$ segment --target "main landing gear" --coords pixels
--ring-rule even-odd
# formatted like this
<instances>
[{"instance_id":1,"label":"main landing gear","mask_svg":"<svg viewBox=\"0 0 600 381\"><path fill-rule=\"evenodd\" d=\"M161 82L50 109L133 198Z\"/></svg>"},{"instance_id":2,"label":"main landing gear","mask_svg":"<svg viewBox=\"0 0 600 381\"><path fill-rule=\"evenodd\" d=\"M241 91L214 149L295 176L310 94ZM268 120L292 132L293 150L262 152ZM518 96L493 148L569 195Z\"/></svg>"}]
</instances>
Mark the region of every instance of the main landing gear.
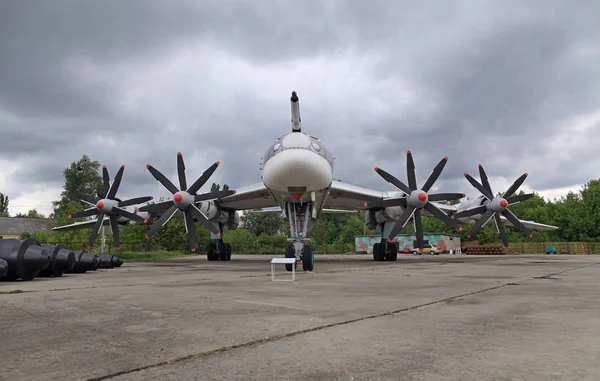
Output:
<instances>
[{"instance_id":1,"label":"main landing gear","mask_svg":"<svg viewBox=\"0 0 600 381\"><path fill-rule=\"evenodd\" d=\"M374 244L373 247L373 261L396 261L398 253L398 247L397 243L393 242L388 242L387 239L381 239L381 241Z\"/></svg>"},{"instance_id":2,"label":"main landing gear","mask_svg":"<svg viewBox=\"0 0 600 381\"><path fill-rule=\"evenodd\" d=\"M375 243L373 246L373 261L396 261L399 249L398 243L394 242L388 242L387 239L389 233L393 226L393 223L385 222L380 225L382 236L379 242Z\"/></svg>"},{"instance_id":3,"label":"main landing gear","mask_svg":"<svg viewBox=\"0 0 600 381\"><path fill-rule=\"evenodd\" d=\"M296 264L285 264L287 271L292 271L292 266L296 266L298 261L302 259L302 266L304 271L313 271L314 265L314 249L307 243L310 239L307 236L310 214L312 203L303 203L305 204L286 203L286 211L289 221L291 238L287 239L290 243L287 248L285 258L296 258Z\"/></svg>"},{"instance_id":4,"label":"main landing gear","mask_svg":"<svg viewBox=\"0 0 600 381\"><path fill-rule=\"evenodd\" d=\"M218 260L223 261L227 261L231 260L232 254L232 249L231 244L223 241L222 236L223 228L220 222L218 228L221 233L221 237L216 236L215 234L211 233L212 242L208 245L207 256L208 261L216 261Z\"/></svg>"}]
</instances>

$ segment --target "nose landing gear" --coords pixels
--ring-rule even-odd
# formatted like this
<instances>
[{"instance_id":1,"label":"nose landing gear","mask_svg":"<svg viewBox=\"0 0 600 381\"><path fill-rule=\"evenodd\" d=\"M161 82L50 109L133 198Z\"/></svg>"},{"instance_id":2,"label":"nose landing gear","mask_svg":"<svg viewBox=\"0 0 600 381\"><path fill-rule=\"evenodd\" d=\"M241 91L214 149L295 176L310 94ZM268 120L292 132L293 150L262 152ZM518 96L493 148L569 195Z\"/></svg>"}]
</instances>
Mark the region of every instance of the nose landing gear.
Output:
<instances>
[{"instance_id":1,"label":"nose landing gear","mask_svg":"<svg viewBox=\"0 0 600 381\"><path fill-rule=\"evenodd\" d=\"M296 265L286 264L286 271L292 271L292 266L296 266L298 261L302 260L302 266L304 271L313 271L314 265L314 249L307 243L310 239L307 237L308 227L308 221L310 217L310 213L312 202L301 204L287 203L286 207L290 228L290 245L287 246L285 258L296 258Z\"/></svg>"}]
</instances>

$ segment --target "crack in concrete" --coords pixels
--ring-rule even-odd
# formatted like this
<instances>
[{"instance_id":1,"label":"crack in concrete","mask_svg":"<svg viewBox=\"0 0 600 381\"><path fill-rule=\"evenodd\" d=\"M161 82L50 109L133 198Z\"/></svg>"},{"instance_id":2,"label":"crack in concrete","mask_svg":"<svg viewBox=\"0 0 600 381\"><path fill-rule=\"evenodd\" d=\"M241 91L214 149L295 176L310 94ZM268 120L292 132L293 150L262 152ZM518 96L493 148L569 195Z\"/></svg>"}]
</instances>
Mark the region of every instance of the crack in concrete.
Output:
<instances>
[{"instance_id":1,"label":"crack in concrete","mask_svg":"<svg viewBox=\"0 0 600 381\"><path fill-rule=\"evenodd\" d=\"M392 316L426 307L443 303L467 296L475 295L509 286L515 284L515 281L510 282L453 296L446 298L386 312L332 323L296 331L285 333L278 335L227 346L163 361L156 363L97 377L87 379L86 381L100 381L145 370L173 364L185 361L206 357L217 354L231 351L235 349L252 347L300 335L325 329L383 317ZM545 275L545 277L557 275L584 268L600 265L600 263L593 263L580 266ZM531 276L516 282L520 283L537 279L540 277Z\"/></svg>"}]
</instances>

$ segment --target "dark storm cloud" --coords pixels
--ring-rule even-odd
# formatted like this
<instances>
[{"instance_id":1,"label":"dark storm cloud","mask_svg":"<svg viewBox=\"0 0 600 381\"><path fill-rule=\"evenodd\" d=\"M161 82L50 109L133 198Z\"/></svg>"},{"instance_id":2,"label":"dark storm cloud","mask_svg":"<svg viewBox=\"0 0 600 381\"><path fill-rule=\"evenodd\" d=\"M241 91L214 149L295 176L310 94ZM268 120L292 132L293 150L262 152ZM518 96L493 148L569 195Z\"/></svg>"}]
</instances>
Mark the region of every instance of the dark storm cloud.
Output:
<instances>
[{"instance_id":1,"label":"dark storm cloud","mask_svg":"<svg viewBox=\"0 0 600 381\"><path fill-rule=\"evenodd\" d=\"M389 185L371 170L376 164L406 180L406 149L413 150L420 184L443 155L451 158L438 185L444 190L469 191L470 186L462 177L463 172L477 173L477 163L483 163L491 176L500 176L511 182L524 171L532 174L526 184L541 189L577 185L595 176L593 157L586 166L577 166L578 153L588 153L600 137L591 127L566 148L572 155L552 155L548 152L576 115L592 113L600 100L598 36L599 3L578 2L576 6L563 2L428 2L370 1L239 2L207 1L2 2L0 11L0 128L4 142L0 158L21 164L20 169L10 176L7 193L14 198L33 185L62 186L62 170L84 153L108 166L112 178L121 164L126 165L122 196L165 193L144 166L150 162L176 183L176 152L183 151L189 178L195 178L217 159L223 163L212 180L238 187L260 181L259 159L275 138L289 131L289 91L299 90L304 130L320 137L336 157L336 177L354 184L389 190Z\"/></svg>"}]
</instances>

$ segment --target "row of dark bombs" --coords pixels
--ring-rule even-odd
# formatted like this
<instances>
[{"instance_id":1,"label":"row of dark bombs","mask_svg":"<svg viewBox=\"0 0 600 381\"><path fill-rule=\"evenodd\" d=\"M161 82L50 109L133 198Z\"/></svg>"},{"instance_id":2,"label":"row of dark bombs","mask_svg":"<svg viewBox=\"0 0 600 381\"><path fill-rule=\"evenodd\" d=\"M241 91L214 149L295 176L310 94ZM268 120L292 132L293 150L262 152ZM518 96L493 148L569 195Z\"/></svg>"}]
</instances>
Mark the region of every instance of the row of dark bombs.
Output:
<instances>
[{"instance_id":1,"label":"row of dark bombs","mask_svg":"<svg viewBox=\"0 0 600 381\"><path fill-rule=\"evenodd\" d=\"M8 281L20 279L25 280L31 280L37 277L59 277L66 273L83 273L101 268L109 268L120 267L124 262L116 256L106 254L100 255L91 255L84 251L69 251L62 245L43 244L32 238L23 240L15 239L0 239L0 281Z\"/></svg>"}]
</instances>

